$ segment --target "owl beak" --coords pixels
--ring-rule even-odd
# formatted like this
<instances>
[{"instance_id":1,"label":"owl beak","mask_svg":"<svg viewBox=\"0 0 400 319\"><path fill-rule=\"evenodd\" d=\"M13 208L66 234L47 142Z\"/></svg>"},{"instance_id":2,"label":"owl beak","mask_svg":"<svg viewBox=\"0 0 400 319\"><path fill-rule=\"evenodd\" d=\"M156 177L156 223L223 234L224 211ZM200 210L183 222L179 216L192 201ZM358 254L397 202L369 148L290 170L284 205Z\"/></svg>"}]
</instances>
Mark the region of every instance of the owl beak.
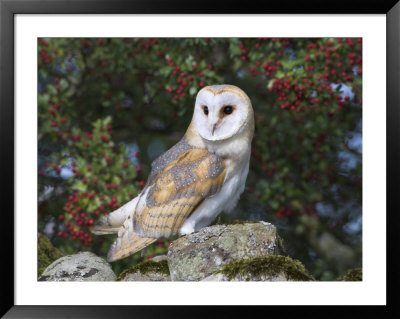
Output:
<instances>
[{"instance_id":1,"label":"owl beak","mask_svg":"<svg viewBox=\"0 0 400 319\"><path fill-rule=\"evenodd\" d=\"M212 128L212 136L213 136L216 129L220 126L222 121L221 120L220 118L217 122L217 123L214 124Z\"/></svg>"},{"instance_id":2,"label":"owl beak","mask_svg":"<svg viewBox=\"0 0 400 319\"><path fill-rule=\"evenodd\" d=\"M212 137L214 134L214 132L217 127L217 124L214 124L212 130Z\"/></svg>"}]
</instances>

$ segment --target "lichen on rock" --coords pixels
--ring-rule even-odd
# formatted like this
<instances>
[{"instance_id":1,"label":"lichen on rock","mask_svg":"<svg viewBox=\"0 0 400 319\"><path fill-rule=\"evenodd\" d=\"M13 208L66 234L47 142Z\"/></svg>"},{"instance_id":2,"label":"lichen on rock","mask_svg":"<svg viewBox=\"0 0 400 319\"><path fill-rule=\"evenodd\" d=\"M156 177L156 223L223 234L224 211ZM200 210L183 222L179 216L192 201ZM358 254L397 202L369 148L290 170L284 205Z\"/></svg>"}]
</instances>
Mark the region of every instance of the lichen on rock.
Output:
<instances>
[{"instance_id":1,"label":"lichen on rock","mask_svg":"<svg viewBox=\"0 0 400 319\"><path fill-rule=\"evenodd\" d=\"M122 272L117 279L117 281L170 281L170 274L167 260L162 260L157 262L152 260L148 260L143 262L128 269Z\"/></svg>"},{"instance_id":2,"label":"lichen on rock","mask_svg":"<svg viewBox=\"0 0 400 319\"><path fill-rule=\"evenodd\" d=\"M192 243L202 243L211 238L220 236L222 233L226 231L227 227L224 225L217 225L213 227L207 227L202 229L198 232L191 234L188 238L188 240Z\"/></svg>"},{"instance_id":3,"label":"lichen on rock","mask_svg":"<svg viewBox=\"0 0 400 319\"><path fill-rule=\"evenodd\" d=\"M90 252L81 252L77 254L64 256L56 260L46 268L38 280L41 281L114 281L116 277L109 263L108 263L103 259Z\"/></svg>"},{"instance_id":4,"label":"lichen on rock","mask_svg":"<svg viewBox=\"0 0 400 319\"><path fill-rule=\"evenodd\" d=\"M313 281L314 279L306 270L301 262L286 256L278 255L271 255L269 256L259 256L243 260L236 260L224 266L213 275L217 275L220 274L219 281L227 280L232 281Z\"/></svg>"},{"instance_id":5,"label":"lichen on rock","mask_svg":"<svg viewBox=\"0 0 400 319\"><path fill-rule=\"evenodd\" d=\"M278 239L276 227L269 223L263 222L253 222L224 225L217 225L206 227L195 233L184 236L174 241L170 246L168 252L168 263L171 274L172 281L199 281L212 274L223 266L235 260L239 260L259 256L274 255L280 253L281 246Z\"/></svg>"},{"instance_id":6,"label":"lichen on rock","mask_svg":"<svg viewBox=\"0 0 400 319\"><path fill-rule=\"evenodd\" d=\"M338 281L362 281L362 269L360 268L355 268L357 269L352 269L348 271L345 275L339 278L338 277Z\"/></svg>"},{"instance_id":7,"label":"lichen on rock","mask_svg":"<svg viewBox=\"0 0 400 319\"><path fill-rule=\"evenodd\" d=\"M43 273L47 266L48 266L54 261L64 256L58 249L53 246L48 238L44 235L40 233L38 233L38 246L37 273L38 277Z\"/></svg>"}]
</instances>

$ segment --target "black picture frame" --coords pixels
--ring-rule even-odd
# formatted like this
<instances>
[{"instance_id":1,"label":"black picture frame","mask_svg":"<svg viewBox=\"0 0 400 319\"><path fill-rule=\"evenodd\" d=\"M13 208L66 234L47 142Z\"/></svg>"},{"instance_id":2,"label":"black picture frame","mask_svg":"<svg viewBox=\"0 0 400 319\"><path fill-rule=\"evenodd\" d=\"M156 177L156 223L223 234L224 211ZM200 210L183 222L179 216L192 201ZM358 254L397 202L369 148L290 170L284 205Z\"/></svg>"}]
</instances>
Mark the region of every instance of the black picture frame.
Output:
<instances>
[{"instance_id":1,"label":"black picture frame","mask_svg":"<svg viewBox=\"0 0 400 319\"><path fill-rule=\"evenodd\" d=\"M326 315L352 317L367 314L382 317L393 317L400 314L395 291L399 283L398 275L395 275L394 260L397 252L395 230L398 224L397 207L398 188L396 184L399 176L397 165L400 161L398 136L400 136L400 74L399 58L400 54L400 3L396 0L353 0L319 1L315 0L278 2L266 1L262 2L246 1L246 5L214 1L205 0L201 2L201 6L197 6L195 2L186 1L140 0L54 0L50 1L30 0L0 0L0 27L1 33L0 66L0 177L2 188L0 193L2 217L1 289L2 293L0 314L6 318L137 318L179 317L190 313L190 317L225 316L229 313L236 316L248 316L250 311L268 311L269 316L285 313L311 317L322 312ZM44 306L16 306L14 300L14 178L15 174L14 159L14 18L16 14L122 14L130 14L244 14L385 14L387 21L386 37L387 43L387 98L386 102L387 120L386 140L387 152L386 172L387 180L387 305L374 307L362 306L353 307L343 306L332 306L314 307L311 314L309 307L292 306L283 308L274 306L267 309L262 307L188 306Z\"/></svg>"}]
</instances>

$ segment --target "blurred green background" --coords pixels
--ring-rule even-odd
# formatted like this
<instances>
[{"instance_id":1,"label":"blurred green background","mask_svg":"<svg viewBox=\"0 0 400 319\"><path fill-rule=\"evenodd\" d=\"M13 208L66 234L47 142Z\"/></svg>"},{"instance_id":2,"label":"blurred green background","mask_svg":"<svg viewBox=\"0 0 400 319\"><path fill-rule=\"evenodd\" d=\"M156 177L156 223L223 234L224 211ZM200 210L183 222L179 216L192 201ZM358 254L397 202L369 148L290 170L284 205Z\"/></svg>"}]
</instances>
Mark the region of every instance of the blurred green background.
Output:
<instances>
[{"instance_id":1,"label":"blurred green background","mask_svg":"<svg viewBox=\"0 0 400 319\"><path fill-rule=\"evenodd\" d=\"M251 99L255 113L256 126L249 172L245 190L234 213L220 215L218 222L229 223L236 220L267 221L276 225L290 256L300 260L317 280L334 280L349 269L362 266L362 41L358 38L149 38L39 38L38 43L38 192L38 231L44 233L59 250L66 254L87 250L104 257L116 236L95 236L90 233L90 226L99 218L117 208L138 194L145 183L152 161L182 138L191 120L196 94L201 87L216 84L233 84L243 89ZM117 275L124 269L141 261L166 252L170 239L157 241L142 256L140 252L111 264Z\"/></svg>"}]
</instances>

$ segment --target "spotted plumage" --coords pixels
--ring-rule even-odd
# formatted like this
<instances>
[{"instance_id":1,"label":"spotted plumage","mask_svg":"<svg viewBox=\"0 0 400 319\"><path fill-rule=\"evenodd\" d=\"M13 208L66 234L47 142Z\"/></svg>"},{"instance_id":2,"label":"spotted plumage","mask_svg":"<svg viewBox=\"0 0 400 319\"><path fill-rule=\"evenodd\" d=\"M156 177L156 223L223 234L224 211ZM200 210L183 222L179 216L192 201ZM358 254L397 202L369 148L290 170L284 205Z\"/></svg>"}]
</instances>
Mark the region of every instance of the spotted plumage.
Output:
<instances>
[{"instance_id":1,"label":"spotted plumage","mask_svg":"<svg viewBox=\"0 0 400 319\"><path fill-rule=\"evenodd\" d=\"M109 250L108 261L118 260L144 248L160 238L167 238L174 235L190 233L210 224L222 210L229 211L234 207L243 190L248 171L251 144L254 128L253 110L249 98L241 89L230 85L204 87L197 95L193 118L184 137L174 146L155 160L143 191L135 198L117 210L99 220L92 229L93 233L100 235L114 233L118 233L118 237Z\"/></svg>"}]
</instances>

